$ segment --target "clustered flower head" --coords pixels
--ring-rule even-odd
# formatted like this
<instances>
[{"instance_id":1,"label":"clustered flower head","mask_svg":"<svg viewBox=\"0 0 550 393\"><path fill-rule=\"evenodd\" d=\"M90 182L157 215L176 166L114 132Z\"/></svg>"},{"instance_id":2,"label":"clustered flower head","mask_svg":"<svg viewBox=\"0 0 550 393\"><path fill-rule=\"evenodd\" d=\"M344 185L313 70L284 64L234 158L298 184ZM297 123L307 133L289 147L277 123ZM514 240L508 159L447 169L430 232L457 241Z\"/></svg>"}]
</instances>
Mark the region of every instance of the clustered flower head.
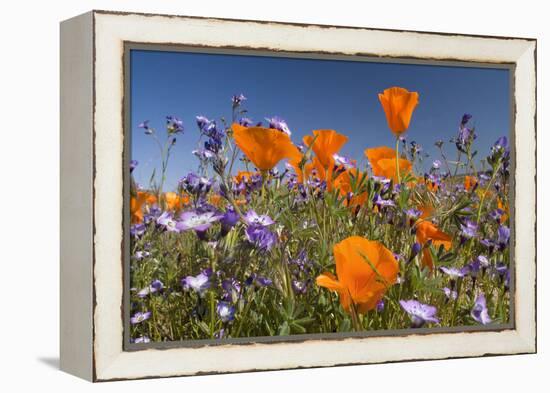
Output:
<instances>
[{"instance_id":1,"label":"clustered flower head","mask_svg":"<svg viewBox=\"0 0 550 393\"><path fill-rule=\"evenodd\" d=\"M473 115L468 114L464 114L461 120L457 137L453 140L458 150L463 153L468 153L471 146L473 142L477 137L473 128L468 127L468 124Z\"/></svg>"},{"instance_id":2,"label":"clustered flower head","mask_svg":"<svg viewBox=\"0 0 550 393\"><path fill-rule=\"evenodd\" d=\"M173 134L182 133L184 130L183 121L177 117L175 116L167 116L166 119L166 127L169 134Z\"/></svg>"}]
</instances>

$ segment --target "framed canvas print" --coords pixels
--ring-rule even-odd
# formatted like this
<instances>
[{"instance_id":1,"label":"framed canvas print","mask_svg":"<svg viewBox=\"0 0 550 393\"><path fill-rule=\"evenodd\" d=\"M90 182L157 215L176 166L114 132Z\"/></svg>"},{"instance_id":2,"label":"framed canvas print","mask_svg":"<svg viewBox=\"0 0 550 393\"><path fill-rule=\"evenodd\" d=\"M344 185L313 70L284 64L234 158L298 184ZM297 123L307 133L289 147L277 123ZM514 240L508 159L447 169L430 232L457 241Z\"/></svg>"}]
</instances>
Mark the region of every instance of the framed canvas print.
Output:
<instances>
[{"instance_id":1,"label":"framed canvas print","mask_svg":"<svg viewBox=\"0 0 550 393\"><path fill-rule=\"evenodd\" d=\"M67 372L96 381L509 354L536 352L536 156L536 43L535 39L481 36L94 11L61 23L61 368Z\"/></svg>"}]
</instances>

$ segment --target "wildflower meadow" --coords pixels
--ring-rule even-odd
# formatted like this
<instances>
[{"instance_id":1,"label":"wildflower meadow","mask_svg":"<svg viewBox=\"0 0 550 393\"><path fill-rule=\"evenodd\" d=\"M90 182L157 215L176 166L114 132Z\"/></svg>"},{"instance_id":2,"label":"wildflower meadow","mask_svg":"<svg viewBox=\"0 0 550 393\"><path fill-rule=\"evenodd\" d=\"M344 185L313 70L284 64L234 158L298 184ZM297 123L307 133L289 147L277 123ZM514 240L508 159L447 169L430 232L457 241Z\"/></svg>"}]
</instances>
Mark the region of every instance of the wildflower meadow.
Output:
<instances>
[{"instance_id":1,"label":"wildflower meadow","mask_svg":"<svg viewBox=\"0 0 550 393\"><path fill-rule=\"evenodd\" d=\"M247 107L255 104L241 93L227 99L233 118L209 119L197 113L196 119L183 119L173 116L145 121L138 126L160 153L159 171L152 172L148 184L138 184L132 177L130 204L130 336L133 343L345 332L500 324L510 322L510 148L505 134L489 146L476 146L476 135L482 131L472 125L472 115L466 114L456 120L456 135L450 140L432 140L440 154L430 158L429 170L421 170L422 148L407 131L423 93L391 86L379 94L379 102L387 121L387 133L392 133L396 144L382 147L374 140L362 147L363 157L348 157L340 154L343 145L361 143L347 136L345 130L316 129L298 141L286 121L276 116L258 122L247 118ZM166 188L166 174L177 169L170 166L177 142L195 145L196 171L178 174L181 179L175 189ZM131 160L129 171L141 164ZM443 146L454 148L451 158Z\"/></svg>"}]
</instances>

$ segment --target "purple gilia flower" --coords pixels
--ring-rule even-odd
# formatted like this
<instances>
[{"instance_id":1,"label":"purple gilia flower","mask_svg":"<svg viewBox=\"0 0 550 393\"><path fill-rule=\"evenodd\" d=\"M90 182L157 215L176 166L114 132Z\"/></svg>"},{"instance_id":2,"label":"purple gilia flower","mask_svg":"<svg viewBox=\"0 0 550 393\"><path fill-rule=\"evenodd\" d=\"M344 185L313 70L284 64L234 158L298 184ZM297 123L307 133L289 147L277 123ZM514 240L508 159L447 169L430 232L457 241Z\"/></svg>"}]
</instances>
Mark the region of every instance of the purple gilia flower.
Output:
<instances>
[{"instance_id":1,"label":"purple gilia flower","mask_svg":"<svg viewBox=\"0 0 550 393\"><path fill-rule=\"evenodd\" d=\"M201 131L208 125L212 122L206 117L201 115L197 116L196 115L196 119L197 125Z\"/></svg>"},{"instance_id":2,"label":"purple gilia flower","mask_svg":"<svg viewBox=\"0 0 550 393\"><path fill-rule=\"evenodd\" d=\"M461 125L462 127L466 125L472 117L472 115L467 113L465 113L462 118L461 121Z\"/></svg>"},{"instance_id":3,"label":"purple gilia flower","mask_svg":"<svg viewBox=\"0 0 550 393\"><path fill-rule=\"evenodd\" d=\"M393 200L389 199L382 199L380 195L379 194L375 194L373 201L374 204L380 207L393 207L395 206L395 202Z\"/></svg>"},{"instance_id":4,"label":"purple gilia flower","mask_svg":"<svg viewBox=\"0 0 550 393\"><path fill-rule=\"evenodd\" d=\"M307 253L305 249L302 249L295 258L289 260L289 264L295 266L301 271L310 271L312 263L312 262L308 257ZM305 228L306 228L310 225L306 225Z\"/></svg>"},{"instance_id":5,"label":"purple gilia flower","mask_svg":"<svg viewBox=\"0 0 550 393\"><path fill-rule=\"evenodd\" d=\"M133 324L137 324L142 322L150 318L151 314L150 310L146 312L136 312L130 319L130 323Z\"/></svg>"},{"instance_id":6,"label":"purple gilia flower","mask_svg":"<svg viewBox=\"0 0 550 393\"><path fill-rule=\"evenodd\" d=\"M422 249L422 245L416 242L415 242L411 248L411 254L409 258L409 262L412 261L414 257L419 254Z\"/></svg>"},{"instance_id":7,"label":"purple gilia flower","mask_svg":"<svg viewBox=\"0 0 550 393\"><path fill-rule=\"evenodd\" d=\"M491 323L492 321L489 315L488 310L486 304L486 300L485 295L482 293L476 297L475 302L470 314L475 321L484 325Z\"/></svg>"},{"instance_id":8,"label":"purple gilia flower","mask_svg":"<svg viewBox=\"0 0 550 393\"><path fill-rule=\"evenodd\" d=\"M134 259L137 260L141 260L145 258L150 256L150 252L148 251L136 251L136 252L134 255Z\"/></svg>"},{"instance_id":9,"label":"purple gilia flower","mask_svg":"<svg viewBox=\"0 0 550 393\"><path fill-rule=\"evenodd\" d=\"M222 328L214 334L214 338L219 339L223 339L225 337L226 333L225 329L223 328Z\"/></svg>"},{"instance_id":10,"label":"purple gilia flower","mask_svg":"<svg viewBox=\"0 0 550 393\"><path fill-rule=\"evenodd\" d=\"M199 212L197 211L188 211L182 213L179 220L176 225L176 227L179 231L194 230L197 232L204 232L210 228L213 224L221 219L222 215L214 211Z\"/></svg>"},{"instance_id":11,"label":"purple gilia flower","mask_svg":"<svg viewBox=\"0 0 550 393\"><path fill-rule=\"evenodd\" d=\"M461 224L461 234L466 238L471 238L476 237L477 233L478 225L474 222L470 220L465 220L465 224Z\"/></svg>"},{"instance_id":12,"label":"purple gilia flower","mask_svg":"<svg viewBox=\"0 0 550 393\"><path fill-rule=\"evenodd\" d=\"M156 222L156 219L161 215L162 211L159 206L155 204L151 207L150 207L148 212L144 215L144 220L143 220L145 224L148 224L152 222Z\"/></svg>"},{"instance_id":13,"label":"purple gilia flower","mask_svg":"<svg viewBox=\"0 0 550 393\"><path fill-rule=\"evenodd\" d=\"M401 299L399 303L401 306L407 313L411 319L413 328L418 328L423 326L426 322L431 323L439 323L439 319L436 317L437 309L435 306L433 306L421 303L416 300L411 299L406 301Z\"/></svg>"},{"instance_id":14,"label":"purple gilia flower","mask_svg":"<svg viewBox=\"0 0 550 393\"><path fill-rule=\"evenodd\" d=\"M244 219L247 224L249 225L253 225L268 226L273 224L274 222L269 216L265 215L259 215L253 210L249 210L245 215Z\"/></svg>"},{"instance_id":15,"label":"purple gilia flower","mask_svg":"<svg viewBox=\"0 0 550 393\"><path fill-rule=\"evenodd\" d=\"M244 117L243 117L239 120L239 124L242 126L246 127L250 127L253 123L253 122L250 118Z\"/></svg>"},{"instance_id":16,"label":"purple gilia flower","mask_svg":"<svg viewBox=\"0 0 550 393\"><path fill-rule=\"evenodd\" d=\"M503 277L506 273L508 270L508 268L504 263L500 262L498 263L497 263L495 267L495 271L499 276Z\"/></svg>"},{"instance_id":17,"label":"purple gilia flower","mask_svg":"<svg viewBox=\"0 0 550 393\"><path fill-rule=\"evenodd\" d=\"M502 226L499 226L498 231L497 243L500 250L504 250L508 245L510 236L510 228L504 225L500 225Z\"/></svg>"},{"instance_id":18,"label":"purple gilia flower","mask_svg":"<svg viewBox=\"0 0 550 393\"><path fill-rule=\"evenodd\" d=\"M242 94L234 95L232 97L232 104L234 108L235 108L241 105L241 103L248 99L241 93Z\"/></svg>"},{"instance_id":19,"label":"purple gilia flower","mask_svg":"<svg viewBox=\"0 0 550 393\"><path fill-rule=\"evenodd\" d=\"M458 150L464 153L466 153L469 147L473 141L477 137L473 129L467 127L467 123L471 120L472 116L468 114L464 114L460 122L458 136L453 140Z\"/></svg>"},{"instance_id":20,"label":"purple gilia flower","mask_svg":"<svg viewBox=\"0 0 550 393\"><path fill-rule=\"evenodd\" d=\"M132 171L138 166L139 162L136 160L131 160L129 166L130 172L134 172Z\"/></svg>"},{"instance_id":21,"label":"purple gilia flower","mask_svg":"<svg viewBox=\"0 0 550 393\"><path fill-rule=\"evenodd\" d=\"M468 268L464 267L460 269L454 267L450 267L440 266L439 270L449 276L452 280L456 280L458 278L464 277L468 272Z\"/></svg>"},{"instance_id":22,"label":"purple gilia flower","mask_svg":"<svg viewBox=\"0 0 550 393\"><path fill-rule=\"evenodd\" d=\"M496 245L492 240L488 239L485 238L485 239L480 240L479 243L484 246L488 249L489 253L492 253L494 250L496 246Z\"/></svg>"},{"instance_id":23,"label":"purple gilia flower","mask_svg":"<svg viewBox=\"0 0 550 393\"><path fill-rule=\"evenodd\" d=\"M258 275L254 273L252 275L248 277L245 281L245 285L247 286L254 285L258 287L264 287L268 286L272 284L272 280L268 278L261 276Z\"/></svg>"},{"instance_id":24,"label":"purple gilia flower","mask_svg":"<svg viewBox=\"0 0 550 393\"><path fill-rule=\"evenodd\" d=\"M234 318L235 311L235 307L228 302L224 301L218 301L216 308L218 315L222 321L222 322L226 323L232 321Z\"/></svg>"},{"instance_id":25,"label":"purple gilia flower","mask_svg":"<svg viewBox=\"0 0 550 393\"><path fill-rule=\"evenodd\" d=\"M130 233L132 237L136 237L136 238L141 236L145 233L146 227L143 223L138 223L140 224L135 224L130 227Z\"/></svg>"},{"instance_id":26,"label":"purple gilia flower","mask_svg":"<svg viewBox=\"0 0 550 393\"><path fill-rule=\"evenodd\" d=\"M179 229L177 227L177 223L173 218L172 213L164 211L156 220L157 225L163 227L166 231L171 232L179 232Z\"/></svg>"},{"instance_id":27,"label":"purple gilia flower","mask_svg":"<svg viewBox=\"0 0 550 393\"><path fill-rule=\"evenodd\" d=\"M456 300L458 296L458 293L454 290L451 289L447 287L444 287L442 290L444 293L447 299L452 300Z\"/></svg>"},{"instance_id":28,"label":"purple gilia flower","mask_svg":"<svg viewBox=\"0 0 550 393\"><path fill-rule=\"evenodd\" d=\"M469 263L466 268L467 268L467 274L475 280L481 271L482 266L479 260L475 258L475 260Z\"/></svg>"},{"instance_id":29,"label":"purple gilia flower","mask_svg":"<svg viewBox=\"0 0 550 393\"><path fill-rule=\"evenodd\" d=\"M137 292L137 297L142 298L143 298L147 297L150 293L150 287L146 287Z\"/></svg>"},{"instance_id":30,"label":"purple gilia flower","mask_svg":"<svg viewBox=\"0 0 550 393\"><path fill-rule=\"evenodd\" d=\"M490 265L490 263L487 257L483 255L479 255L476 259L482 268L488 268Z\"/></svg>"},{"instance_id":31,"label":"purple gilia flower","mask_svg":"<svg viewBox=\"0 0 550 393\"><path fill-rule=\"evenodd\" d=\"M355 161L350 158L343 156L341 156L335 153L334 155L333 153L333 158L337 166L342 166L346 169L351 169L356 167Z\"/></svg>"},{"instance_id":32,"label":"purple gilia flower","mask_svg":"<svg viewBox=\"0 0 550 393\"><path fill-rule=\"evenodd\" d=\"M138 344L146 343L150 343L151 340L150 339L148 336L141 336L132 340L133 343Z\"/></svg>"},{"instance_id":33,"label":"purple gilia flower","mask_svg":"<svg viewBox=\"0 0 550 393\"><path fill-rule=\"evenodd\" d=\"M498 223L499 221L500 223L501 218L504 213L505 212L501 209L497 208L489 213L489 217L491 218Z\"/></svg>"},{"instance_id":34,"label":"purple gilia flower","mask_svg":"<svg viewBox=\"0 0 550 393\"><path fill-rule=\"evenodd\" d=\"M151 135L152 134L154 130L153 129L149 127L149 120L146 120L144 121L138 125L138 128L140 128L144 129L144 133L147 135Z\"/></svg>"},{"instance_id":35,"label":"purple gilia flower","mask_svg":"<svg viewBox=\"0 0 550 393\"><path fill-rule=\"evenodd\" d=\"M506 136L502 136L494 143L493 148L498 149L506 150L509 148L508 144L508 140Z\"/></svg>"},{"instance_id":36,"label":"purple gilia flower","mask_svg":"<svg viewBox=\"0 0 550 393\"><path fill-rule=\"evenodd\" d=\"M180 133L184 131L183 123L182 120L175 116L166 116L166 127L169 134L173 134Z\"/></svg>"},{"instance_id":37,"label":"purple gilia flower","mask_svg":"<svg viewBox=\"0 0 550 393\"><path fill-rule=\"evenodd\" d=\"M291 284L293 289L296 294L303 294L307 292L308 282L306 281L292 280L292 282Z\"/></svg>"},{"instance_id":38,"label":"purple gilia flower","mask_svg":"<svg viewBox=\"0 0 550 393\"><path fill-rule=\"evenodd\" d=\"M227 232L237 224L240 218L239 215L232 206L229 206L226 211L221 218L220 221L225 232Z\"/></svg>"},{"instance_id":39,"label":"purple gilia flower","mask_svg":"<svg viewBox=\"0 0 550 393\"><path fill-rule=\"evenodd\" d=\"M377 302L376 307L376 311L380 313L381 312L383 312L385 307L385 303L383 299L381 299Z\"/></svg>"},{"instance_id":40,"label":"purple gilia flower","mask_svg":"<svg viewBox=\"0 0 550 393\"><path fill-rule=\"evenodd\" d=\"M164 285L163 284L160 280L156 279L152 281L150 286L151 292L152 293L160 292L160 291L164 289Z\"/></svg>"},{"instance_id":41,"label":"purple gilia flower","mask_svg":"<svg viewBox=\"0 0 550 393\"><path fill-rule=\"evenodd\" d=\"M209 192L212 186L212 180L199 176L192 172L189 173L179 181L179 185L187 192L198 196L203 195Z\"/></svg>"},{"instance_id":42,"label":"purple gilia flower","mask_svg":"<svg viewBox=\"0 0 550 393\"><path fill-rule=\"evenodd\" d=\"M422 213L421 211L413 208L408 209L404 210L404 212L407 216L410 219L415 220L419 218Z\"/></svg>"},{"instance_id":43,"label":"purple gilia flower","mask_svg":"<svg viewBox=\"0 0 550 393\"><path fill-rule=\"evenodd\" d=\"M205 149L199 149L197 150L193 150L192 153L194 155L197 157L202 161L207 161L216 157L216 154L209 150Z\"/></svg>"},{"instance_id":44,"label":"purple gilia flower","mask_svg":"<svg viewBox=\"0 0 550 393\"><path fill-rule=\"evenodd\" d=\"M277 241L277 237L275 233L271 232L268 228L262 225L249 225L246 229L245 233L248 241L254 245L259 249L263 251L269 251L275 245Z\"/></svg>"},{"instance_id":45,"label":"purple gilia flower","mask_svg":"<svg viewBox=\"0 0 550 393\"><path fill-rule=\"evenodd\" d=\"M413 156L414 156L423 151L423 150L422 146L415 141L411 141L410 144L410 151Z\"/></svg>"},{"instance_id":46,"label":"purple gilia flower","mask_svg":"<svg viewBox=\"0 0 550 393\"><path fill-rule=\"evenodd\" d=\"M500 262L498 263L497 263L494 269L494 271L498 276L500 279L502 283L503 280L506 288L510 287L509 286L510 280L510 270L504 263Z\"/></svg>"},{"instance_id":47,"label":"purple gilia flower","mask_svg":"<svg viewBox=\"0 0 550 393\"><path fill-rule=\"evenodd\" d=\"M211 286L210 278L211 272L210 270L204 270L196 276L188 276L181 280L181 284L186 291L193 290L201 296L203 296L205 291Z\"/></svg>"},{"instance_id":48,"label":"purple gilia flower","mask_svg":"<svg viewBox=\"0 0 550 393\"><path fill-rule=\"evenodd\" d=\"M226 279L222 281L222 288L224 291L222 298L222 300L231 302L235 302L239 299L241 291L241 283L234 278L229 278L231 279Z\"/></svg>"},{"instance_id":49,"label":"purple gilia flower","mask_svg":"<svg viewBox=\"0 0 550 393\"><path fill-rule=\"evenodd\" d=\"M435 170L436 169L440 169L441 165L442 165L440 160L434 160L432 164L432 168Z\"/></svg>"},{"instance_id":50,"label":"purple gilia flower","mask_svg":"<svg viewBox=\"0 0 550 393\"><path fill-rule=\"evenodd\" d=\"M268 123L268 127L274 129L281 131L290 136L291 132L285 120L279 117L275 116L274 117L265 119Z\"/></svg>"},{"instance_id":51,"label":"purple gilia flower","mask_svg":"<svg viewBox=\"0 0 550 393\"><path fill-rule=\"evenodd\" d=\"M161 291L164 287L163 283L160 280L156 279L157 280L153 280L149 286L142 289L137 293L137 297L144 298L150 294L153 294Z\"/></svg>"},{"instance_id":52,"label":"purple gilia flower","mask_svg":"<svg viewBox=\"0 0 550 393\"><path fill-rule=\"evenodd\" d=\"M222 281L222 287L225 291L229 292L233 291L240 292L241 288L241 283L240 285L239 281L234 278L230 278L232 279L227 279Z\"/></svg>"}]
</instances>

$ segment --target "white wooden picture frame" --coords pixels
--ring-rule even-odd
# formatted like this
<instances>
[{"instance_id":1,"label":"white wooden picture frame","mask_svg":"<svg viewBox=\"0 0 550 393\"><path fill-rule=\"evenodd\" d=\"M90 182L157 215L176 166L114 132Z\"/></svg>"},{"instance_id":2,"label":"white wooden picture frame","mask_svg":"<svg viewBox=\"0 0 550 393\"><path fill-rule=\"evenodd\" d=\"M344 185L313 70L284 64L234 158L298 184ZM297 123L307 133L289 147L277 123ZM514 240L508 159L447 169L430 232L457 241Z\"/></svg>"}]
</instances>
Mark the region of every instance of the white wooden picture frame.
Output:
<instances>
[{"instance_id":1,"label":"white wooden picture frame","mask_svg":"<svg viewBox=\"0 0 550 393\"><path fill-rule=\"evenodd\" d=\"M536 39L490 37L376 29L231 20L177 16L93 11L61 23L61 369L90 381L99 381L328 366L527 353L536 351ZM124 345L123 173L124 161L124 54L127 43L166 45L235 50L255 50L293 53L304 56L326 55L349 56L368 56L397 61L404 59L433 62L472 62L510 65L513 69L514 130L513 149L515 153L513 225L514 234L513 255L515 261L513 322L508 328L495 331L460 331L409 333L405 335L386 335L382 333L367 337L313 338L287 342L273 341L180 347L129 349Z\"/></svg>"}]
</instances>

